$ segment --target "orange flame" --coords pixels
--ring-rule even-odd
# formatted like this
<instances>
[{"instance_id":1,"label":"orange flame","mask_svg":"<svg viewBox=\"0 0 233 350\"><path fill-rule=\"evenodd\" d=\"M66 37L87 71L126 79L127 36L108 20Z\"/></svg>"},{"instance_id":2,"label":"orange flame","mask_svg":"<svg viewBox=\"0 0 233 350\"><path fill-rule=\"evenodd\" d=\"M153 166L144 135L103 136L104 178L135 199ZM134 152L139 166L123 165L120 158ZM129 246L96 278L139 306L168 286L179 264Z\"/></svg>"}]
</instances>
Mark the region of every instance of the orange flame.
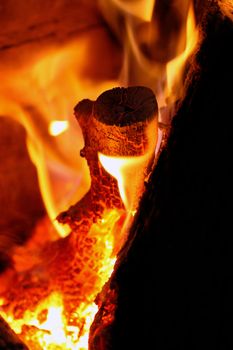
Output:
<instances>
[{"instance_id":1,"label":"orange flame","mask_svg":"<svg viewBox=\"0 0 233 350\"><path fill-rule=\"evenodd\" d=\"M25 342L32 350L34 347L46 350L51 349L51 346L56 346L56 349L79 350L86 350L88 347L88 332L98 308L95 303L83 304L82 303L76 312L82 314L86 321L85 326L82 332L83 335L79 336L81 331L78 326L68 325L67 320L65 316L65 312L62 295L57 292L54 292L47 298L43 300L33 312L26 311L23 318L18 320L13 319L13 317L1 312L2 315L16 333L20 334Z\"/></svg>"},{"instance_id":2,"label":"orange flame","mask_svg":"<svg viewBox=\"0 0 233 350\"><path fill-rule=\"evenodd\" d=\"M141 0L133 1L113 0L108 2L100 0L106 18L111 11L111 17L108 21L120 40L124 37L124 60L121 74L117 81L90 82L83 74L83 65L88 58L87 49L88 35L57 49L53 48L45 52L35 61L30 63L19 71L6 71L1 74L0 99L0 115L7 115L16 119L24 126L27 133L27 145L30 156L37 169L41 191L48 214L57 231L57 238L67 236L70 230L55 221L56 216L70 205L79 200L87 190L90 183L87 166L83 159L77 157L78 152L83 146L82 136L72 115L73 108L78 101L88 97L94 100L102 91L122 84L127 85L141 84L151 87L156 93L160 108L168 105L178 99L182 90L182 76L187 58L195 48L198 38L195 22L193 6L190 7L186 28L186 47L182 53L170 61L162 64L146 56L140 44L144 33L140 32L141 24L151 22L155 0ZM89 235L98 239L96 249L101 257L100 267L97 273L96 284L86 300L77 307L72 321L67 316L67 312L64 302L64 295L58 290L39 300L35 310L26 310L20 319L15 318L13 311L0 311L0 313L31 349L39 349L88 350L88 332L98 308L94 302L95 298L111 275L116 258L116 246L121 246L116 240L116 226L123 213L117 210L105 211L100 221L92 225ZM143 186L144 178L136 174L145 170L154 154L154 149L157 141L156 126L152 123L148 129L149 146L143 155L132 158L115 158L99 153L99 161L110 174L117 179L120 193L128 214L134 215ZM4 309L5 299L3 296L0 300L0 308ZM118 22L119 18L125 20ZM83 322L80 326L80 318Z\"/></svg>"},{"instance_id":3,"label":"orange flame","mask_svg":"<svg viewBox=\"0 0 233 350\"><path fill-rule=\"evenodd\" d=\"M150 161L154 156L158 137L157 132L157 120L156 118L151 122L150 122L145 133L148 143L147 147L144 154L140 156L128 157L118 157L108 156L101 153L98 154L99 160L102 165L108 173L112 175L117 180L118 184L119 193L127 211L133 213L137 208L139 200L143 192L143 187L145 175L147 172L147 168Z\"/></svg>"},{"instance_id":4,"label":"orange flame","mask_svg":"<svg viewBox=\"0 0 233 350\"><path fill-rule=\"evenodd\" d=\"M176 57L172 60L168 62L166 66L167 76L167 97L171 99L171 95L176 100L182 92L182 79L183 73L187 59L192 53L197 46L198 38L198 31L196 25L194 11L193 4L191 3L188 14L186 26L186 45L184 51L180 55Z\"/></svg>"},{"instance_id":5,"label":"orange flame","mask_svg":"<svg viewBox=\"0 0 233 350\"><path fill-rule=\"evenodd\" d=\"M23 341L32 349L36 348L45 350L49 350L54 348L64 350L88 350L88 336L90 327L98 308L94 301L97 295L109 278L113 270L116 259L113 255L115 235L114 227L122 214L117 210L111 210L104 213L101 220L91 226L89 237L97 237L99 242L94 249L100 254L101 267L98 271L98 276L95 287L86 301L81 303L72 314L72 319L67 318L67 313L63 301L63 296L61 292L53 292L47 297L41 300L33 311L29 310L25 311L22 318L19 319L15 318L13 313L9 312L0 311L0 313L11 326L14 331L19 334ZM4 298L0 298L0 306L4 306L5 302ZM14 303L12 301L12 310Z\"/></svg>"},{"instance_id":6,"label":"orange flame","mask_svg":"<svg viewBox=\"0 0 233 350\"><path fill-rule=\"evenodd\" d=\"M126 1L114 0L107 2L101 0L103 15L123 45L124 51L124 57L121 74L119 78L123 85L144 85L150 87L155 93L160 108L165 107L179 99L182 93L184 68L188 58L192 53L198 42L198 30L195 22L194 9L192 0L183 0L183 7L180 0L172 0L172 7L162 1ZM157 5L164 9L160 12L173 11L177 17L173 20L181 26L179 37L176 32L177 28L174 25L174 32L167 35L171 46L165 44L163 55L159 58L158 51L163 50L156 46L160 39L159 32L155 32L158 36L153 48L153 34L156 30L166 34L168 25L164 20L158 25L162 27L155 29L157 23L153 17ZM186 6L190 3L188 14L186 17ZM174 58L169 59L170 55ZM172 14L170 19L172 23Z\"/></svg>"},{"instance_id":7,"label":"orange flame","mask_svg":"<svg viewBox=\"0 0 233 350\"><path fill-rule=\"evenodd\" d=\"M20 122L25 128L27 135L27 145L30 157L36 167L41 192L47 212L57 232L57 238L67 236L71 229L59 224L55 219L60 212L81 198L88 189L90 182L87 165L83 159L78 156L79 151L83 146L83 139L79 128L73 116L73 108L77 102L87 96L94 99L104 90L114 87L119 83L110 80L93 83L84 77L82 71L86 56L86 38L81 37L76 42L72 42L61 48L47 51L35 62L30 63L19 71L8 71L1 75L2 81L0 88L0 115L10 116ZM67 350L76 349L87 350L89 329L97 310L94 300L111 274L115 261L112 255L114 242L114 227L122 213L115 211L104 213L101 221L93 225L88 235L103 237L96 249L100 250L101 269L97 271L98 281L87 301L79 305L76 310L77 325L67 317L67 311L63 302L63 294L58 291L52 293L47 297L41 297L34 311L27 310L20 319L16 318L12 310L4 311L5 297L0 300L0 313L28 346L32 349L36 348L46 350L53 348ZM35 247L33 252L29 251L33 260L37 261L37 251ZM27 300L27 292L21 296ZM14 285L9 283L10 288L14 289Z\"/></svg>"},{"instance_id":8,"label":"orange flame","mask_svg":"<svg viewBox=\"0 0 233 350\"><path fill-rule=\"evenodd\" d=\"M24 127L27 133L27 144L30 156L37 169L41 192L47 212L59 236L64 238L69 232L69 228L59 224L55 219L60 212L81 198L88 189L90 182L88 169L84 160L76 155L83 146L83 141L81 133L73 116L73 108L78 101L88 96L94 99L104 90L116 86L117 82L109 81L94 83L82 77L83 67L85 63L87 47L86 38L81 37L76 42L72 42L58 49L48 50L36 61L30 63L19 71L16 70L1 72L2 83L0 89L0 115L10 116L20 122ZM57 179L61 179L62 183Z\"/></svg>"}]
</instances>

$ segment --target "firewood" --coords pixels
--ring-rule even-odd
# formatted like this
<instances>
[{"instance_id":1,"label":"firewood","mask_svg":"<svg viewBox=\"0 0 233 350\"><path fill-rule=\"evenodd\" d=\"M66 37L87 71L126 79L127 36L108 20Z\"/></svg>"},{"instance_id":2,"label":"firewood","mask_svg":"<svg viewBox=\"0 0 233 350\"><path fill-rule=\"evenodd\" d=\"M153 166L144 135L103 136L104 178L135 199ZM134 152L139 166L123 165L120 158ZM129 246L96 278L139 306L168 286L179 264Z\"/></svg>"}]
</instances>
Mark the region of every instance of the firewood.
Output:
<instances>
[{"instance_id":1,"label":"firewood","mask_svg":"<svg viewBox=\"0 0 233 350\"><path fill-rule=\"evenodd\" d=\"M102 218L103 214L107 211L114 209L118 209L125 215L125 208L120 195L118 187L117 180L104 169L98 158L98 153L100 152L105 155L122 157L129 156L138 156L144 154L147 150L149 142L147 133L149 124L154 128L154 141L157 137L157 103L153 93L149 88L141 87L131 87L127 88L117 88L107 91L100 95L96 102L85 100L81 101L75 108L75 115L81 127L83 134L85 147L81 150L81 155L86 158L90 170L91 182L91 187L87 194L76 204L70 207L67 211L60 214L57 219L60 223L67 224L72 228L72 232L63 243L61 240L60 248L61 254L58 254L55 260L49 268L55 278L53 281L54 285L61 286L60 281L70 274L74 280L74 286L72 289L71 298L74 299L74 290L77 288L76 294L86 298L85 290L80 293L80 287L82 290L82 270L81 266L83 266L81 247L86 245L86 241L89 241L89 253L88 262L93 260L96 248L93 237L89 237L89 232L93 224ZM95 270L92 270L86 263L84 268L88 270L89 278L93 280L98 279L98 266L101 265L101 261L95 261ZM64 300L69 310L70 286L66 291L66 285L62 282L64 285ZM61 260L61 255L66 261L65 266L62 266L61 271L57 274L57 267ZM116 239L121 240L120 234ZM66 255L69 250L69 257ZM144 172L145 168L140 170ZM73 305L77 307L74 302Z\"/></svg>"},{"instance_id":2,"label":"firewood","mask_svg":"<svg viewBox=\"0 0 233 350\"><path fill-rule=\"evenodd\" d=\"M233 41L233 21L220 11L217 2L210 1L202 25L204 39L190 69L186 82L186 93L174 117L168 143L162 153L148 184L147 190L139 206L139 210L131 229L128 241L119 255L115 270L110 281L98 298L100 309L92 326L89 339L90 350L147 349L203 349L212 348L231 349L233 345L232 335L233 319L232 251L233 247L232 232L232 197L229 191L232 186L232 131L229 127L232 113L232 90L233 72L232 65L233 57L230 43Z\"/></svg>"},{"instance_id":3,"label":"firewood","mask_svg":"<svg viewBox=\"0 0 233 350\"><path fill-rule=\"evenodd\" d=\"M0 315L0 350L28 350L28 348L18 337L11 329L8 324L4 321L4 320Z\"/></svg>"},{"instance_id":4,"label":"firewood","mask_svg":"<svg viewBox=\"0 0 233 350\"><path fill-rule=\"evenodd\" d=\"M45 298L53 292L61 291L67 318L71 317L81 303L90 303L90 298L94 298L97 293L102 287L102 278L99 274L105 263L104 257L104 237L108 238L111 227L117 226L115 221L101 231L101 221L106 213L117 211L117 220L126 217L126 211L119 192L117 180L104 169L99 160L98 152L107 156L130 157L144 155L148 150L149 143L148 134L148 128L152 127L154 136L153 141L157 139L157 103L153 93L150 89L142 87L132 87L128 88L118 88L105 92L94 102L87 100L82 101L75 107L75 115L82 129L83 133L85 146L80 152L86 159L89 166L91 179L91 188L82 200L57 217L60 222L69 224L72 230L69 236L46 245L41 253L41 262L25 274L21 273L20 278L16 276L14 286L3 295L4 299L3 311L7 314L9 310L17 318L22 318L26 310L34 310L40 300ZM75 322L82 329L84 321L81 316L76 318ZM112 231L111 239L116 241L119 247L120 233L115 237ZM22 333L22 339L26 338L27 334L24 326ZM148 153L153 159L154 149ZM95 223L100 226L97 230L93 228ZM149 162L146 166L149 172ZM100 233L104 236L99 237ZM25 289L27 294L25 298Z\"/></svg>"},{"instance_id":5,"label":"firewood","mask_svg":"<svg viewBox=\"0 0 233 350\"><path fill-rule=\"evenodd\" d=\"M103 214L104 209L123 208L123 204L118 192L117 181L100 166L98 158L98 151L105 155L121 157L143 155L148 146L148 141L146 131L149 124L153 119L157 124L157 103L153 93L149 88L141 87L130 87L128 88L118 88L105 92L94 102L87 100L82 101L75 107L75 115L82 129L85 145L80 154L86 158L90 170L91 182L91 187L89 191L82 200L65 212L61 213L58 217L59 222L68 224L75 230L79 229L83 230L82 218L91 219L87 228ZM155 130L154 137L156 142L157 135Z\"/></svg>"}]
</instances>

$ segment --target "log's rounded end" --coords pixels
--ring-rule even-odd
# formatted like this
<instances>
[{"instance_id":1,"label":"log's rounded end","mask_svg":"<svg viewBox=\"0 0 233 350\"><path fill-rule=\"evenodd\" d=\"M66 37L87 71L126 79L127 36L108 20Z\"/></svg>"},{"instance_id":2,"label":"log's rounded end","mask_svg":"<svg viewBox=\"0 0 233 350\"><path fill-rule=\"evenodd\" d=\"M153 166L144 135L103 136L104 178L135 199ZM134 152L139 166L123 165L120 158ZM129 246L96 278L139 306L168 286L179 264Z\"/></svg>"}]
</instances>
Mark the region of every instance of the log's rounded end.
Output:
<instances>
[{"instance_id":1,"label":"log's rounded end","mask_svg":"<svg viewBox=\"0 0 233 350\"><path fill-rule=\"evenodd\" d=\"M92 101L88 99L85 99L81 101L75 106L74 111L76 117L78 120L81 116L82 117L86 118L91 115L93 106L93 101Z\"/></svg>"},{"instance_id":2,"label":"log's rounded end","mask_svg":"<svg viewBox=\"0 0 233 350\"><path fill-rule=\"evenodd\" d=\"M93 109L93 114L96 119L105 124L110 125L124 126L133 124L139 122L148 121L152 119L157 116L158 112L158 107L157 102L155 96L153 92L150 88L141 86L134 86L132 87L126 87L128 88L119 87L106 91L99 96L94 104Z\"/></svg>"}]
</instances>

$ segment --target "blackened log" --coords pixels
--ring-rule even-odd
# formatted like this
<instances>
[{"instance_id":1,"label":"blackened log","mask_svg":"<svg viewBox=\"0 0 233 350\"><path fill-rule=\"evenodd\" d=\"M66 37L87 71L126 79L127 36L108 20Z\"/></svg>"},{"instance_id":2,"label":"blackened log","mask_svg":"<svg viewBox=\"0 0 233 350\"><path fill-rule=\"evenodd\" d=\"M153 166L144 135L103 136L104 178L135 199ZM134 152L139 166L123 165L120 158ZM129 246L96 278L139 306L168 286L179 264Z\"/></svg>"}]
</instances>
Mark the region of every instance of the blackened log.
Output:
<instances>
[{"instance_id":1,"label":"blackened log","mask_svg":"<svg viewBox=\"0 0 233 350\"><path fill-rule=\"evenodd\" d=\"M114 273L99 301L101 306L91 330L89 341L91 350L166 349L233 349L232 331L233 327L233 268L232 199L231 191L233 174L232 153L232 131L229 125L232 116L233 76L232 61L233 23L229 18L224 16L215 2L211 2L203 25L204 39L186 81L187 85L186 95L179 107L172 124L172 128L167 147L163 151L148 184L148 189L143 198L129 236L128 242L121 253Z\"/></svg>"},{"instance_id":2,"label":"blackened log","mask_svg":"<svg viewBox=\"0 0 233 350\"><path fill-rule=\"evenodd\" d=\"M18 337L11 329L1 316L0 317L0 350L28 350L28 348Z\"/></svg>"}]
</instances>

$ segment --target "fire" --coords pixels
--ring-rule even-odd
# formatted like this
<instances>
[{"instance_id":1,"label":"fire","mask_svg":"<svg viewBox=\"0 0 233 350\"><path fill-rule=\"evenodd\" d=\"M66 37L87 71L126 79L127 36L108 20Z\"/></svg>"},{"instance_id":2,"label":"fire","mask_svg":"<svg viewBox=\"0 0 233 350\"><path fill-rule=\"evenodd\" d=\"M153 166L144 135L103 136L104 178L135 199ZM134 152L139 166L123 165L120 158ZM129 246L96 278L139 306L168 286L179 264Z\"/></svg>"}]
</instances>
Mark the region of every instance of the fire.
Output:
<instances>
[{"instance_id":1,"label":"fire","mask_svg":"<svg viewBox=\"0 0 233 350\"><path fill-rule=\"evenodd\" d=\"M86 56L87 46L86 37L59 48L46 51L37 61L29 63L19 71L4 72L0 89L0 114L10 116L16 119L24 126L27 133L27 147L32 161L36 166L40 188L48 214L55 228L57 235L55 239L67 237L70 232L70 228L60 224L55 220L56 216L71 203L77 201L86 192L90 182L86 163L78 155L79 150L84 146L82 136L73 117L73 108L76 103L87 95L92 98L98 96L103 90L116 86L118 82L108 81L94 83L82 77L82 71ZM23 266L23 270L16 271L15 281L9 285L9 292L15 296L7 298L7 293L1 296L0 313L31 350L41 349L46 350L57 349L70 350L74 349L87 350L88 346L88 335L90 326L98 309L94 301L104 284L111 275L116 258L113 253L115 243L116 227L120 229L118 222L122 215L121 211L113 210L104 212L101 219L92 225L87 238L83 237L83 250L87 241L89 246L94 244L90 258L86 261L85 251L79 253L79 259L85 268L81 278L80 295L75 295L79 300L75 309L70 310L66 300L66 296L59 286L59 281L54 288L56 276L52 276L43 293L35 286L39 274L38 269L42 271L42 279L47 278L46 261L41 256L41 247L36 247L32 241L33 249L25 247L15 255L16 263L16 268ZM24 289L22 279L30 281L30 291ZM32 263L20 263L29 257ZM65 276L67 283L76 284ZM45 238L45 246L50 243L48 237ZM40 231L44 237L43 226ZM20 316L15 315L20 309ZM31 301L36 298L36 302Z\"/></svg>"},{"instance_id":2,"label":"fire","mask_svg":"<svg viewBox=\"0 0 233 350\"><path fill-rule=\"evenodd\" d=\"M125 12L130 16L135 16L145 21L150 21L152 16L155 0L139 0L133 1L125 0L127 1L121 0L113 0L108 3L104 0L100 0L101 7L107 10L107 5L111 5L115 6L120 9L121 12Z\"/></svg>"},{"instance_id":3,"label":"fire","mask_svg":"<svg viewBox=\"0 0 233 350\"><path fill-rule=\"evenodd\" d=\"M93 83L83 76L88 48L88 40L86 36L58 48L45 49L35 61L30 61L19 70L4 70L0 67L2 83L0 89L0 114L12 117L25 127L27 135L27 144L30 156L37 169L40 188L44 203L49 217L58 235L63 238L69 233L69 229L54 221L58 214L70 204L75 202L82 197L90 185L90 181L87 166L83 159L77 156L78 150L82 148L83 142L82 136L73 117L73 108L78 100L85 98L87 93L90 98L94 98L104 90L116 86L117 82L109 80Z\"/></svg>"},{"instance_id":4,"label":"fire","mask_svg":"<svg viewBox=\"0 0 233 350\"><path fill-rule=\"evenodd\" d=\"M145 163L147 156L135 157L118 157L120 158L115 157L107 156L103 154L99 153L99 159L101 163L107 172L117 179L119 191L122 199L126 208L130 208L129 198L130 196L126 194L130 192L126 188L127 184L129 184L129 178L131 178L132 183L130 184L134 187L134 182L132 178L133 173L136 173L135 168L139 167ZM128 170L129 174L126 176Z\"/></svg>"},{"instance_id":5,"label":"fire","mask_svg":"<svg viewBox=\"0 0 233 350\"><path fill-rule=\"evenodd\" d=\"M136 211L139 199L143 191L144 177L146 173L148 165L150 161L153 157L157 140L155 133L151 134L148 131L149 141L150 139L148 150L144 154L140 156L128 157L115 157L109 156L99 153L98 155L100 162L107 172L113 176L117 180L118 184L119 192L126 209L132 213ZM155 122L153 122L148 129L155 130Z\"/></svg>"},{"instance_id":6,"label":"fire","mask_svg":"<svg viewBox=\"0 0 233 350\"><path fill-rule=\"evenodd\" d=\"M92 224L88 232L81 229L78 238L73 234L69 226L60 225L55 219L60 212L83 197L90 186L90 180L88 168L84 160L78 156L78 151L83 148L83 138L72 115L73 108L79 100L88 97L94 99L104 90L120 85L146 85L154 90L158 99L161 121L165 120L164 107L171 109L182 93L182 81L185 65L189 56L196 46L198 38L192 2L185 23L185 30L178 39L173 58L161 61L146 51L153 26L153 9L158 2L154 0L125 1L113 0L108 2L100 1L102 11L120 41L124 37L122 70L117 80L91 81L85 77L85 64L88 59L87 35L60 47L53 47L43 52L36 60L17 70L4 72L1 77L0 98L0 114L10 116L18 120L26 129L28 152L37 169L39 184L48 215L55 229L55 238L45 240L46 244L38 249L33 243L33 250L28 249L26 256L31 256L34 264L24 271L18 270L16 264L15 279L10 288L0 299L0 313L31 350L50 350L54 349L73 350L87 350L89 330L98 309L95 300L112 273L118 252L124 242L126 224L135 215L139 200L144 190L144 177L155 154L158 150L157 137L155 121L150 124L147 131L148 147L143 154L133 157L114 157L98 152L98 159L100 164L117 182L120 195L126 209L105 209L101 217ZM177 54L181 42L185 41L185 48ZM62 255L66 243L68 253ZM49 253L42 255L49 244Z\"/></svg>"},{"instance_id":7,"label":"fire","mask_svg":"<svg viewBox=\"0 0 233 350\"><path fill-rule=\"evenodd\" d=\"M184 70L187 59L197 46L198 38L198 32L195 21L194 10L193 5L191 2L188 14L186 26L186 35L187 39L185 48L183 52L172 60L168 62L166 67L167 75L167 95L170 100L172 95L175 100L182 92L182 74Z\"/></svg>"},{"instance_id":8,"label":"fire","mask_svg":"<svg viewBox=\"0 0 233 350\"><path fill-rule=\"evenodd\" d=\"M150 161L154 158L157 141L157 120L153 120L147 127L146 133L148 144L144 154L139 156L124 157L120 157L108 156L101 153L98 154L99 160L102 165L108 173L112 175L117 181L120 195L123 202L127 211L135 214L140 197L143 192L144 180L145 175Z\"/></svg>"},{"instance_id":9,"label":"fire","mask_svg":"<svg viewBox=\"0 0 233 350\"><path fill-rule=\"evenodd\" d=\"M52 349L85 350L88 346L88 330L98 309L95 303L90 303L87 305L81 305L77 310L77 314L81 312L86 321L84 328L82 331L83 335L79 336L81 329L77 326L68 325L65 315L65 311L63 302L62 295L57 292L53 293L39 304L35 311L32 312L26 311L23 318L19 320L15 320L10 316L6 314L2 314L15 332L21 335L22 339L33 349L42 349L47 350Z\"/></svg>"},{"instance_id":10,"label":"fire","mask_svg":"<svg viewBox=\"0 0 233 350\"><path fill-rule=\"evenodd\" d=\"M52 121L49 125L49 132L51 136L57 136L61 134L67 130L69 126L69 122L67 121Z\"/></svg>"},{"instance_id":11,"label":"fire","mask_svg":"<svg viewBox=\"0 0 233 350\"><path fill-rule=\"evenodd\" d=\"M47 297L43 298L33 310L26 309L23 313L22 317L16 318L13 311L14 307L14 302L11 303L11 311L6 312L1 310L0 314L6 319L13 329L31 349L35 349L52 350L50 349L85 350L88 348L88 335L90 327L98 308L94 301L97 295L109 278L113 270L116 258L113 254L116 227L117 223L121 217L122 213L117 210L111 210L104 213L102 217L97 223L93 224L88 234L89 239L94 238L98 240L93 248L94 250L90 259L95 266L95 254L99 255L98 269L95 281L95 285L87 289L92 292L85 292L85 282L81 291L88 296L72 313L65 307L64 296L60 291L51 292ZM1 306L3 310L6 302L3 297L1 300ZM88 281L88 274L86 278Z\"/></svg>"},{"instance_id":12,"label":"fire","mask_svg":"<svg viewBox=\"0 0 233 350\"><path fill-rule=\"evenodd\" d=\"M113 0L109 2L101 1L103 5L103 13L106 19L123 45L124 58L122 66L122 70L119 78L122 85L144 85L150 87L155 93L160 109L165 108L172 109L172 105L182 96L184 72L187 60L197 46L198 40L198 30L195 21L193 0L173 0L169 2L163 1L119 1ZM166 115L161 112L160 117L162 122L167 124ZM166 18L158 18L156 11ZM173 21L175 24L173 28Z\"/></svg>"}]
</instances>

